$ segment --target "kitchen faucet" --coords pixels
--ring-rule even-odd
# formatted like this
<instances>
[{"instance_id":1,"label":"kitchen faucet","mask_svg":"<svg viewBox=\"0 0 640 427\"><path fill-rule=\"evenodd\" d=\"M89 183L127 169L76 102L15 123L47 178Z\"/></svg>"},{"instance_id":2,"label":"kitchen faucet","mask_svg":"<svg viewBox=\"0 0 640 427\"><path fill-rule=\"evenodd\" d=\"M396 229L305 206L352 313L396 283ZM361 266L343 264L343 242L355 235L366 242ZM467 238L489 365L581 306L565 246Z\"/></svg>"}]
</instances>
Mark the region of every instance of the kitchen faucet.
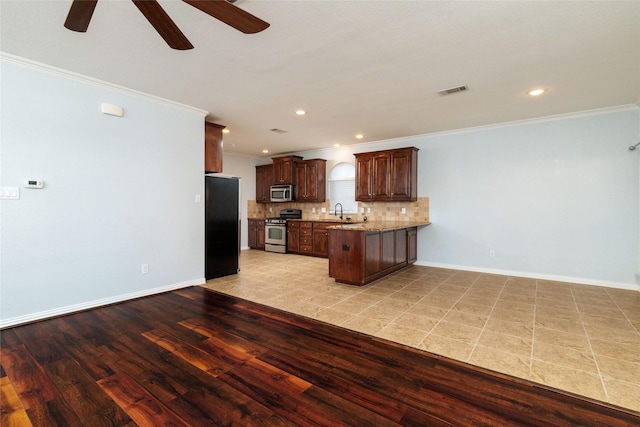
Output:
<instances>
[{"instance_id":1,"label":"kitchen faucet","mask_svg":"<svg viewBox=\"0 0 640 427\"><path fill-rule=\"evenodd\" d=\"M334 208L334 215L337 215L337 208L339 204L340 206L340 220L344 219L343 218L343 207L341 203L336 203L335 207Z\"/></svg>"}]
</instances>

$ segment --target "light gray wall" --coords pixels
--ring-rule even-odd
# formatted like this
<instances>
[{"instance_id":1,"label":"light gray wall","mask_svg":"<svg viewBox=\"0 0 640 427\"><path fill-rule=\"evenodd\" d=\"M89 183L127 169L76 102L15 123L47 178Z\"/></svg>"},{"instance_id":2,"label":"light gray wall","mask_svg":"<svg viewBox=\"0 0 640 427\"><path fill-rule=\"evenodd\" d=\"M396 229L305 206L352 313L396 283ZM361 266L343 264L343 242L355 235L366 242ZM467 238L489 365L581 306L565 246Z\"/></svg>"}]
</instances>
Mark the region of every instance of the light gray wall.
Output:
<instances>
[{"instance_id":1,"label":"light gray wall","mask_svg":"<svg viewBox=\"0 0 640 427\"><path fill-rule=\"evenodd\" d=\"M320 157L328 159L328 168L340 161L354 161L352 153L408 146L419 147L419 197L430 197L430 218L433 224L419 230L418 264L513 274L639 289L636 274L639 270L639 181L640 151L630 152L627 147L640 140L640 108L629 107L618 109L522 123L392 140L333 149L296 153L306 158ZM495 257L489 257L489 250L495 250Z\"/></svg>"},{"instance_id":2,"label":"light gray wall","mask_svg":"<svg viewBox=\"0 0 640 427\"><path fill-rule=\"evenodd\" d=\"M225 153L223 160L223 174L230 175L241 178L241 210L240 214L241 218L241 249L248 249L247 204L248 200L255 200L256 195L255 180L255 159L231 155Z\"/></svg>"},{"instance_id":3,"label":"light gray wall","mask_svg":"<svg viewBox=\"0 0 640 427\"><path fill-rule=\"evenodd\" d=\"M203 195L203 112L8 62L1 62L1 186L20 186L21 199L0 201L0 327L203 281L204 249L203 204L194 202L196 194ZM564 279L638 289L640 218L640 152L626 149L637 142L640 134L640 109L628 109L608 112L371 143L342 148L299 153L306 158L326 157L329 167L340 161L353 161L353 153L413 145L419 148L419 196L429 196L432 225L419 230L418 263ZM243 244L246 248L246 200L255 198L255 165L266 162L261 158L224 157L224 173L242 177ZM117 118L99 113L102 101L124 106L125 117ZM32 190L21 187L25 179L44 179L45 189ZM142 264L149 264L149 274L140 274ZM489 248L497 251L494 258L487 257Z\"/></svg>"},{"instance_id":4,"label":"light gray wall","mask_svg":"<svg viewBox=\"0 0 640 427\"><path fill-rule=\"evenodd\" d=\"M1 64L2 91L1 108L1 186L20 187L20 200L1 200L0 308L3 324L19 322L204 281L204 203L196 203L196 194L204 195L203 167L204 113L111 88L3 60ZM102 102L121 105L125 112L122 118L100 114ZM45 180L44 190L25 189L22 182L27 179ZM149 264L149 274L141 274L141 264Z\"/></svg>"},{"instance_id":5,"label":"light gray wall","mask_svg":"<svg viewBox=\"0 0 640 427\"><path fill-rule=\"evenodd\" d=\"M627 111L526 124L464 134L426 138L421 145L420 162L422 187L420 193L430 196L432 225L422 233L419 248L422 261L556 276L638 289L636 279L638 252L638 168L640 157L626 148L638 137L639 109ZM496 251L494 259L488 256L490 248Z\"/></svg>"}]
</instances>

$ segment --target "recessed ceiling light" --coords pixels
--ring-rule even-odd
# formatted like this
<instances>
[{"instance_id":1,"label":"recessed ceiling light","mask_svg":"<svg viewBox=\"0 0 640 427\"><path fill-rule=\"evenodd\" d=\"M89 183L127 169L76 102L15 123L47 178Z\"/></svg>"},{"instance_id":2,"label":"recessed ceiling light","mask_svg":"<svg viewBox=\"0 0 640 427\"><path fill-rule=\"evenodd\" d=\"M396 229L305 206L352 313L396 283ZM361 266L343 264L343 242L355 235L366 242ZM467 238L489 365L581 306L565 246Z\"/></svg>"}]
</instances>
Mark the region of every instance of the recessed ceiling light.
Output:
<instances>
[{"instance_id":1,"label":"recessed ceiling light","mask_svg":"<svg viewBox=\"0 0 640 427\"><path fill-rule=\"evenodd\" d=\"M335 148L340 147L340 144L336 143L332 145L334 146L332 147L337 147Z\"/></svg>"},{"instance_id":2,"label":"recessed ceiling light","mask_svg":"<svg viewBox=\"0 0 640 427\"><path fill-rule=\"evenodd\" d=\"M269 153L269 150L267 149L263 149L262 152L266 154L267 153Z\"/></svg>"},{"instance_id":3,"label":"recessed ceiling light","mask_svg":"<svg viewBox=\"0 0 640 427\"><path fill-rule=\"evenodd\" d=\"M228 133L226 134L230 133L230 130L226 128L221 131L224 133Z\"/></svg>"},{"instance_id":4,"label":"recessed ceiling light","mask_svg":"<svg viewBox=\"0 0 640 427\"><path fill-rule=\"evenodd\" d=\"M534 89L527 92L528 95L533 96L538 96L544 93L547 90L540 88L536 88L538 89Z\"/></svg>"},{"instance_id":5,"label":"recessed ceiling light","mask_svg":"<svg viewBox=\"0 0 640 427\"><path fill-rule=\"evenodd\" d=\"M364 138L364 135L360 133L358 134L357 135L356 133L355 138L360 139Z\"/></svg>"},{"instance_id":6,"label":"recessed ceiling light","mask_svg":"<svg viewBox=\"0 0 640 427\"><path fill-rule=\"evenodd\" d=\"M306 111L304 110L298 110L294 113L297 115L302 116L306 114Z\"/></svg>"}]
</instances>

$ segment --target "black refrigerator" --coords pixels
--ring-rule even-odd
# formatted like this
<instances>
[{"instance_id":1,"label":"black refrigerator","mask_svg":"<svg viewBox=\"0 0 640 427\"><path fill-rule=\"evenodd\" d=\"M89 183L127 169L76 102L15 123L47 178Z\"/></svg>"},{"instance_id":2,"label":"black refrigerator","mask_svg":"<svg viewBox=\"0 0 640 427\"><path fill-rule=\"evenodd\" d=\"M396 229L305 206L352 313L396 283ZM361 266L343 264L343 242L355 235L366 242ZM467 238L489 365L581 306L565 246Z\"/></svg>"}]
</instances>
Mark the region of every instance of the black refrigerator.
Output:
<instances>
[{"instance_id":1,"label":"black refrigerator","mask_svg":"<svg viewBox=\"0 0 640 427\"><path fill-rule=\"evenodd\" d=\"M235 274L239 271L240 231L240 179L206 175L205 180L205 279L210 279Z\"/></svg>"}]
</instances>

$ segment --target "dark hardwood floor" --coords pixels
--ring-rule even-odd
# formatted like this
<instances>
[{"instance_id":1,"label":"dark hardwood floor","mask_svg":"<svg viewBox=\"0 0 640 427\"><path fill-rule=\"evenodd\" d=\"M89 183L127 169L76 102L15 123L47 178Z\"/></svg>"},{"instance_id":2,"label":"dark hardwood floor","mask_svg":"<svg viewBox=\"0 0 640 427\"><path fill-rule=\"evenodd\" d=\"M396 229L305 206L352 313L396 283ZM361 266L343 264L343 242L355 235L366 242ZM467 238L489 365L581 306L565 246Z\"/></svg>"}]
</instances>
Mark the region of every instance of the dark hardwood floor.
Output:
<instances>
[{"instance_id":1,"label":"dark hardwood floor","mask_svg":"<svg viewBox=\"0 0 640 427\"><path fill-rule=\"evenodd\" d=\"M532 426L640 426L638 413L471 366L459 362L248 302L198 287L193 287L8 329L1 331L1 426L160 426L264 425L367 426L405 425L418 426Z\"/></svg>"}]
</instances>

